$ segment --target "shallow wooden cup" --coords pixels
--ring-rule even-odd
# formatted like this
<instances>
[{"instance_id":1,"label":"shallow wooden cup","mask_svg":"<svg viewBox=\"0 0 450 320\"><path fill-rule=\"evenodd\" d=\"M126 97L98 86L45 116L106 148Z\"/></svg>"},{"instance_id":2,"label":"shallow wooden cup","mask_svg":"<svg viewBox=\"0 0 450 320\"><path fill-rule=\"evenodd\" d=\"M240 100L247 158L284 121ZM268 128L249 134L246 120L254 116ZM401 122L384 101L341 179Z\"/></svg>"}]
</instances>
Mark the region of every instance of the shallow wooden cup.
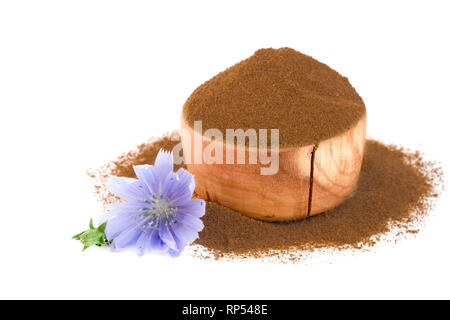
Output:
<instances>
[{"instance_id":1,"label":"shallow wooden cup","mask_svg":"<svg viewBox=\"0 0 450 320\"><path fill-rule=\"evenodd\" d=\"M260 169L268 166L260 164L226 164L225 157L228 148L233 148L234 153L238 153L234 146L227 145L223 142L213 141L197 132L183 120L181 125L183 132L189 136L182 139L184 152L191 155L195 153L203 155L203 150L212 144L223 150L223 164L196 163L187 164L188 170L195 176L196 186L195 192L202 198L219 203L255 218L270 221L282 221L306 218L328 210L338 205L348 197L356 187L362 163L364 151L366 130L366 116L363 116L354 126L344 133L320 142L315 145L285 148L280 148L278 152L279 166L278 172L273 175L261 175ZM258 152L245 147L246 160L251 152ZM201 139L202 143L195 145L192 141Z\"/></svg>"}]
</instances>

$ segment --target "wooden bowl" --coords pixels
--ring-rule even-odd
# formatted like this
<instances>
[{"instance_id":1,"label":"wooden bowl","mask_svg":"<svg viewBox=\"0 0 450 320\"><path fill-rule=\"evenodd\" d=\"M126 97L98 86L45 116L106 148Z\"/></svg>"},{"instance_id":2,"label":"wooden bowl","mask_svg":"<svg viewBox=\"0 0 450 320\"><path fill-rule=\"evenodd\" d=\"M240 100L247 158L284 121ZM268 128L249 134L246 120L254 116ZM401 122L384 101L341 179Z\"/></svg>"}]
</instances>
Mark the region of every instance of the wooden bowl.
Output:
<instances>
[{"instance_id":1,"label":"wooden bowl","mask_svg":"<svg viewBox=\"0 0 450 320\"><path fill-rule=\"evenodd\" d=\"M223 164L187 164L187 168L195 177L197 194L204 199L216 202L255 218L270 221L282 221L306 218L328 210L338 205L348 197L356 187L360 172L364 152L366 129L366 116L364 115L354 126L344 133L320 142L315 145L287 148L280 148L278 153L279 161L279 171L273 175L260 175L260 168L268 166L259 164L225 164L225 158ZM202 138L202 144L187 143L187 139L182 139L185 152L190 149L192 156L196 151L203 155L203 150L212 143L223 149L224 159L226 154L226 148L235 148L221 142L213 141L194 131L183 119L181 127L190 136L190 140ZM250 152L257 152L246 147L246 160Z\"/></svg>"}]
</instances>

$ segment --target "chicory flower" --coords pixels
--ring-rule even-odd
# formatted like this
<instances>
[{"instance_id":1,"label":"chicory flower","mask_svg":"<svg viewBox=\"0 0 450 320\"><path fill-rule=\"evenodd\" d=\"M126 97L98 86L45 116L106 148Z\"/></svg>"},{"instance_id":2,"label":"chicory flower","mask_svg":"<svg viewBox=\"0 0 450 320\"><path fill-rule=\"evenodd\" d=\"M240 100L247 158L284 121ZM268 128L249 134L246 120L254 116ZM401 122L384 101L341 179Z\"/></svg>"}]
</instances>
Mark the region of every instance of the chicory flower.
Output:
<instances>
[{"instance_id":1,"label":"chicory flower","mask_svg":"<svg viewBox=\"0 0 450 320\"><path fill-rule=\"evenodd\" d=\"M107 222L105 233L107 239L112 242L113 249L118 250L132 246L136 247L138 255L154 250L168 252L173 256L178 256L186 245L194 241L204 226L200 218L205 214L205 202L200 199L192 199L195 183L193 175L183 169L173 172L173 158L171 153L160 150L153 165L141 165L133 166L137 179L131 178L112 176L107 184L107 188L115 195L126 201L115 203L110 206L111 211L105 215Z\"/></svg>"}]
</instances>

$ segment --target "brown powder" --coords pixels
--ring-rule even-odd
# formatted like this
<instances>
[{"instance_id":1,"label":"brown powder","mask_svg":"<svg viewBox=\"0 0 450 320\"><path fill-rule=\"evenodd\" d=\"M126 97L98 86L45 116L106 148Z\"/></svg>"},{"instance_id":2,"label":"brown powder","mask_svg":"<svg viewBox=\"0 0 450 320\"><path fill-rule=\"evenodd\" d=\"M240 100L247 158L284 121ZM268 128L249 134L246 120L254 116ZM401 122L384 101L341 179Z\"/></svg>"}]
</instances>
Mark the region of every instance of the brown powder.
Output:
<instances>
[{"instance_id":1,"label":"brown powder","mask_svg":"<svg viewBox=\"0 0 450 320\"><path fill-rule=\"evenodd\" d=\"M207 81L195 90L185 103L183 110L183 117L192 128L194 120L202 120L203 129L217 128L224 132L226 128L235 129L280 129L280 147L298 146L314 144L342 133L354 126L366 112L363 101L347 79L326 65L308 56L289 48L279 49L259 49L253 56L236 64Z\"/></svg>"},{"instance_id":2,"label":"brown powder","mask_svg":"<svg viewBox=\"0 0 450 320\"><path fill-rule=\"evenodd\" d=\"M106 190L105 184L110 175L112 175L136 178L132 165L153 164L160 149L172 150L178 142L172 141L171 136L167 134L160 137L156 137L149 139L146 143L142 143L133 150L122 155L115 160L108 163L96 170L88 170L87 175L94 179L94 186L97 199L105 204L119 200ZM174 165L174 169L178 170L181 166Z\"/></svg>"},{"instance_id":3,"label":"brown powder","mask_svg":"<svg viewBox=\"0 0 450 320\"><path fill-rule=\"evenodd\" d=\"M139 145L136 150L135 150L123 155L116 160L112 162L113 167L112 174L119 176L131 177L136 178L133 168L133 165L149 164L153 164L160 149L168 150L172 150L178 142L172 141L169 135L165 135L159 138L152 139L146 143ZM175 171L182 167L175 165L174 168Z\"/></svg>"},{"instance_id":4,"label":"brown powder","mask_svg":"<svg viewBox=\"0 0 450 320\"><path fill-rule=\"evenodd\" d=\"M441 176L440 170L433 168L431 164L423 161L419 153L409 153L402 149L394 146L386 146L378 142L368 140L364 162L360 177L358 188L352 196L339 206L323 214L303 220L287 223L270 223L250 219L232 210L216 204L208 204L208 213L204 219L206 226L197 243L214 250L216 254L232 254L256 256L263 256L269 254L271 249L282 250L294 249L311 251L320 248L359 248L371 246L382 236L395 229L398 235L407 232L416 232L417 222L429 212L431 198L436 196L434 181Z\"/></svg>"},{"instance_id":5,"label":"brown powder","mask_svg":"<svg viewBox=\"0 0 450 320\"><path fill-rule=\"evenodd\" d=\"M338 207L328 212L303 220L286 223L278 223L258 221L243 215L238 212L215 203L208 203L204 220L205 227L195 244L202 246L216 258L223 257L234 258L271 256L281 260L286 259L296 260L304 252L310 252L320 248L341 249L351 248L360 249L372 246L384 236L389 235L396 239L409 233L417 233L421 222L427 215L442 186L442 173L440 168L433 163L424 161L419 152L410 152L395 146L388 146L372 140L367 140L365 156L358 187L354 194ZM127 154L102 169L103 173L96 176L105 178L110 174L133 177L132 164L152 164L160 148L171 150L175 144L166 136L141 145L138 149ZM110 195L102 199L107 202L115 199Z\"/></svg>"}]
</instances>

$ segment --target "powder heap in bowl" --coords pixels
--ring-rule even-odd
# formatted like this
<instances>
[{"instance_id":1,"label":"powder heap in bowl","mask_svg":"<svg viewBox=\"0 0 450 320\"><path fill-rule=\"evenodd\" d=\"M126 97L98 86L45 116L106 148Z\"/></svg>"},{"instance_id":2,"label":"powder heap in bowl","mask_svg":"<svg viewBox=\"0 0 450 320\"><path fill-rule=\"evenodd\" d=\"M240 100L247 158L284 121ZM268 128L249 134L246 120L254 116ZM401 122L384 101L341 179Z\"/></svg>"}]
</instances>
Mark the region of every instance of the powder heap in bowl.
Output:
<instances>
[{"instance_id":1,"label":"powder heap in bowl","mask_svg":"<svg viewBox=\"0 0 450 320\"><path fill-rule=\"evenodd\" d=\"M220 73L197 88L184 104L181 126L183 130L183 148L191 151L187 157L187 169L196 176L196 190L200 196L244 213L258 219L270 221L284 221L306 218L323 212L340 204L355 189L361 166L365 142L366 113L364 102L347 79L326 65L306 55L289 48L257 50L255 54ZM243 160L246 166L225 166L221 164L236 164L230 156L234 152L242 154L253 149L236 146L234 140L258 147L260 153L270 142L270 151L276 160L268 174L262 172L265 164ZM211 148L208 135L198 131L213 129L220 131ZM205 157L214 161L192 161L191 153ZM200 143L191 143L199 133L208 136ZM241 132L240 138L234 139L230 132ZM225 145L220 142L225 133L227 137ZM271 130L270 141L268 135L262 129ZM201 127L195 127L195 121L201 121ZM223 147L227 152L216 152ZM247 140L243 132L249 132ZM187 131L191 139L186 138Z\"/></svg>"},{"instance_id":2,"label":"powder heap in bowl","mask_svg":"<svg viewBox=\"0 0 450 320\"><path fill-rule=\"evenodd\" d=\"M280 49L260 49L252 56L223 71L197 88L187 100L183 109L183 119L191 128L195 120L202 120L203 129L217 128L223 132L228 128L246 130L250 128L280 129L280 147L300 146L314 144L345 132L354 126L365 114L365 107L363 101L347 79L326 65L306 55L289 48Z\"/></svg>"}]
</instances>

